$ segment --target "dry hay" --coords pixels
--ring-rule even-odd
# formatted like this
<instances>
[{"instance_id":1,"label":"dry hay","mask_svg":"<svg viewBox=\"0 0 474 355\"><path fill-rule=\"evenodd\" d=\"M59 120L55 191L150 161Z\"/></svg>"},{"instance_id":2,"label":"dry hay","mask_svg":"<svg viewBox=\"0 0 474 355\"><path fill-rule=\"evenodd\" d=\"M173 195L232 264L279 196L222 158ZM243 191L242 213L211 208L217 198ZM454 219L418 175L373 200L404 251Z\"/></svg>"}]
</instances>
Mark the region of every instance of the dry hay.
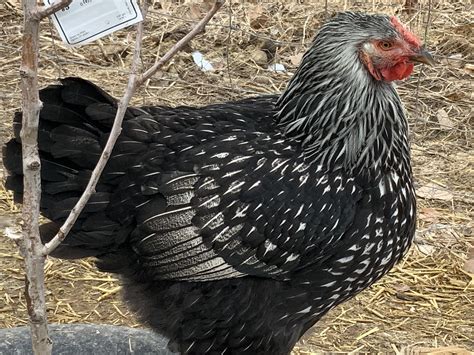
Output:
<instances>
[{"instance_id":1,"label":"dry hay","mask_svg":"<svg viewBox=\"0 0 474 355\"><path fill-rule=\"evenodd\" d=\"M307 354L313 351L424 353L419 347L437 348L448 345L474 350L474 278L463 269L469 247L474 244L472 235L473 169L472 127L473 71L473 14L470 1L433 0L431 10L427 0L356 1L338 0L325 2L310 1L250 1L225 7L202 35L143 87L135 97L134 104L204 104L257 94L281 92L289 77L289 73L277 73L266 70L270 61L284 64L290 73L294 69L318 26L335 11L345 9L382 12L398 15L425 40L441 62L433 68L418 68L412 78L400 84L399 89L409 113L416 184L419 197L419 215L416 242L408 257L387 276L352 300L334 309L300 343L294 354ZM74 262L48 260L46 273L48 292L47 296L50 321L64 323L72 322L122 324L140 326L120 301L118 283L113 276L97 272L91 259ZM115 95L120 95L125 85L133 38L131 31L123 31L84 47L71 49L60 43L47 22L42 28L40 83L45 86L60 76L76 75L91 79ZM0 63L1 67L0 100L2 111L0 122L0 139L6 139L10 133L12 115L20 100L18 74L21 25L21 9L17 0L8 0L0 5ZM145 36L143 62L151 63L185 33L201 14L200 1L168 1L155 2ZM0 327L12 327L26 323L21 260L12 241L0 238ZM0 231L7 225L18 225L19 211L0 184ZM192 61L190 51L200 50L217 70L203 73ZM445 353L462 353L450 347Z\"/></svg>"}]
</instances>

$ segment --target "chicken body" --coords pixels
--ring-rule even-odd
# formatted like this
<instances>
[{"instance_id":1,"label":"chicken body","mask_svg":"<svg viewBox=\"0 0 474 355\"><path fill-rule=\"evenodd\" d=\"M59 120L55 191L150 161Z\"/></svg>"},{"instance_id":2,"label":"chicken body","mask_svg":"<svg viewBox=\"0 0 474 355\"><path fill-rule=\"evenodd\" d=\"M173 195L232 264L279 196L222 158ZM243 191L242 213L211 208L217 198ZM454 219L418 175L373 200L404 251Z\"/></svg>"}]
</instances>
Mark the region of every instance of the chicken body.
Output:
<instances>
[{"instance_id":1,"label":"chicken body","mask_svg":"<svg viewBox=\"0 0 474 355\"><path fill-rule=\"evenodd\" d=\"M387 16L343 13L323 27L287 89L281 96L259 97L198 108L184 107L145 107L128 109L121 134L94 194L71 232L53 256L64 258L97 257L100 270L119 274L122 278L125 300L144 322L170 339L170 349L186 354L288 354L302 335L331 308L356 294L383 276L407 251L413 238L415 226L415 204L407 138L407 126L400 101L391 83L373 75L365 60L359 59L361 46L369 40L402 36ZM42 214L52 221L40 228L46 241L53 236L82 192L107 138L116 110L116 101L96 86L82 79L69 78L43 90L39 144L42 160ZM19 119L17 115L16 136L4 149L4 162L10 174L6 185L21 200L21 149L18 136ZM342 38L330 34L336 29L350 31L345 47L337 44ZM349 65L346 55L352 55L353 63Z\"/></svg>"}]
</instances>

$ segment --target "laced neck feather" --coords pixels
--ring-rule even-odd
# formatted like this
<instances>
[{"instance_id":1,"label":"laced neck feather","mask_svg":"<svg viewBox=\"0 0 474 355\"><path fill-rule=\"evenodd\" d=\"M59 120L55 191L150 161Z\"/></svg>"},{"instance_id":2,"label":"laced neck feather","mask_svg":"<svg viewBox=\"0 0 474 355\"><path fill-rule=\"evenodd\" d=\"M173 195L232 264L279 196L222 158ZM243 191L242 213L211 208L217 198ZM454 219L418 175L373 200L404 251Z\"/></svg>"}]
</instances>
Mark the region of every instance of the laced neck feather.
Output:
<instances>
[{"instance_id":1,"label":"laced neck feather","mask_svg":"<svg viewBox=\"0 0 474 355\"><path fill-rule=\"evenodd\" d=\"M400 99L393 85L388 82L374 80L358 57L358 45L374 34L349 30L355 24L349 20L345 22L337 19L324 26L316 37L313 46L304 56L302 63L277 103L276 121L287 137L300 140L307 158L311 161L331 167L340 166L355 172L384 169L409 169L408 127ZM388 17L380 16L381 20L389 21ZM345 16L357 15L346 12Z\"/></svg>"}]
</instances>

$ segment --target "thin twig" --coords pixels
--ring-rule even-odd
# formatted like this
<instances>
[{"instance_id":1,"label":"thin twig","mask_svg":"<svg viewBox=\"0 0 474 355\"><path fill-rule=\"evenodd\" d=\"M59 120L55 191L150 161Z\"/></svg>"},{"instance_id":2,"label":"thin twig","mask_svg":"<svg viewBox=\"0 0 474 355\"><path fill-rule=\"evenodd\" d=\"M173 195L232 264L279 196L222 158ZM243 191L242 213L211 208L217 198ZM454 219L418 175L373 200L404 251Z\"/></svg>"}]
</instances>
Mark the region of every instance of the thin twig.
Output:
<instances>
[{"instance_id":1,"label":"thin twig","mask_svg":"<svg viewBox=\"0 0 474 355\"><path fill-rule=\"evenodd\" d=\"M417 111L417 117L420 117L420 108L418 104L419 100L419 95L420 89L421 79L424 74L424 63L421 67L420 71L418 72L416 89L415 94L415 100ZM424 38L423 40L426 45L427 42L428 34L428 30L430 25L431 15L431 9L432 7L431 0L429 0L428 5L428 17L426 25L424 34ZM417 121L415 121L415 130L417 127Z\"/></svg>"},{"instance_id":2,"label":"thin twig","mask_svg":"<svg viewBox=\"0 0 474 355\"><path fill-rule=\"evenodd\" d=\"M72 3L72 0L58 0L60 1L56 2L49 6L37 6L37 10L32 14L33 18L39 21L54 14L55 13L63 9Z\"/></svg>"},{"instance_id":3,"label":"thin twig","mask_svg":"<svg viewBox=\"0 0 474 355\"><path fill-rule=\"evenodd\" d=\"M232 43L232 30L233 24L232 1L229 2L228 11L228 16L229 20L228 25L228 32L227 37L225 41L226 43L225 50L226 66L229 84L231 86L233 86L232 76L230 71L231 65L230 51L230 47Z\"/></svg>"},{"instance_id":4,"label":"thin twig","mask_svg":"<svg viewBox=\"0 0 474 355\"><path fill-rule=\"evenodd\" d=\"M137 86L139 86L150 78L179 51L197 35L203 32L206 25L219 9L221 8L225 1L223 0L216 0L213 6L201 21L199 21L193 29L184 37L180 40L158 61L150 68L143 73L138 79Z\"/></svg>"},{"instance_id":5,"label":"thin twig","mask_svg":"<svg viewBox=\"0 0 474 355\"><path fill-rule=\"evenodd\" d=\"M42 252L43 247L39 232L39 215L41 190L40 159L37 146L39 115L42 105L39 98L38 85L39 30L40 20L67 5L71 1L60 1L47 11L39 7L36 0L23 0L24 23L22 45L22 57L20 71L22 94L22 126L21 133L24 192L22 211L23 225L23 236L21 242L20 250L25 260L25 296L29 316L33 353L44 355L51 354L52 344L48 333L44 286L44 264L45 258Z\"/></svg>"},{"instance_id":6,"label":"thin twig","mask_svg":"<svg viewBox=\"0 0 474 355\"><path fill-rule=\"evenodd\" d=\"M143 35L143 21L136 25L137 32L128 82L125 93L118 103L117 110L113 125L105 147L97 164L92 172L91 177L85 190L54 238L44 245L43 251L43 255L48 255L61 243L72 228L78 217L92 195L95 191L95 188L110 156L116 141L120 135L122 122L130 101L137 87L138 66L140 59ZM146 10L142 9L144 19Z\"/></svg>"},{"instance_id":7,"label":"thin twig","mask_svg":"<svg viewBox=\"0 0 474 355\"><path fill-rule=\"evenodd\" d=\"M72 228L75 222L91 196L95 192L95 188L102 172L111 154L113 147L121 132L121 125L130 100L137 88L147 80L159 69L165 64L193 38L204 30L205 26L219 9L223 6L224 1L216 1L214 5L200 22L182 39L178 42L158 61L142 75L137 75L137 70L140 59L141 46L143 33L143 22L137 25L137 34L130 76L126 91L119 103L113 126L104 150L97 164L92 173L91 178L85 190L54 238L46 244L43 249L43 255L48 255L61 243Z\"/></svg>"}]
</instances>

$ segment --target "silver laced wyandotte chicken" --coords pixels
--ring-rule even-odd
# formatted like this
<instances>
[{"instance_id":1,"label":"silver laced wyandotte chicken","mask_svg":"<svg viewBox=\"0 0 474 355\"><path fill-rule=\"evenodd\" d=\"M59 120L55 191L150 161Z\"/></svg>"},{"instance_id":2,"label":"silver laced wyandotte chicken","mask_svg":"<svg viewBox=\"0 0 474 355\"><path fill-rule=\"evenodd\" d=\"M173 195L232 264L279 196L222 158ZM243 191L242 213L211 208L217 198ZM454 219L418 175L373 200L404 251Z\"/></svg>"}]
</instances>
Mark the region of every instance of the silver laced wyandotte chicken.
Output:
<instances>
[{"instance_id":1,"label":"silver laced wyandotte chicken","mask_svg":"<svg viewBox=\"0 0 474 355\"><path fill-rule=\"evenodd\" d=\"M120 274L126 303L148 326L169 339L169 348L184 354L288 354L302 335L332 308L357 294L387 273L405 255L414 237L416 209L405 114L392 81L408 78L417 62L432 64L433 59L418 39L393 16L342 12L323 25L284 92L278 96L263 96L201 107L181 107L148 106L128 109L121 134L93 196L65 241L54 253L55 257L72 259L94 256L101 271ZM51 221L41 227L42 239L51 239L84 189L109 134L118 102L97 86L80 78L67 78L40 91L44 104L40 116L39 148L42 160L42 214ZM8 171L7 186L21 202L22 180L19 112L14 122L15 136L3 149L4 162Z\"/></svg>"}]
</instances>

